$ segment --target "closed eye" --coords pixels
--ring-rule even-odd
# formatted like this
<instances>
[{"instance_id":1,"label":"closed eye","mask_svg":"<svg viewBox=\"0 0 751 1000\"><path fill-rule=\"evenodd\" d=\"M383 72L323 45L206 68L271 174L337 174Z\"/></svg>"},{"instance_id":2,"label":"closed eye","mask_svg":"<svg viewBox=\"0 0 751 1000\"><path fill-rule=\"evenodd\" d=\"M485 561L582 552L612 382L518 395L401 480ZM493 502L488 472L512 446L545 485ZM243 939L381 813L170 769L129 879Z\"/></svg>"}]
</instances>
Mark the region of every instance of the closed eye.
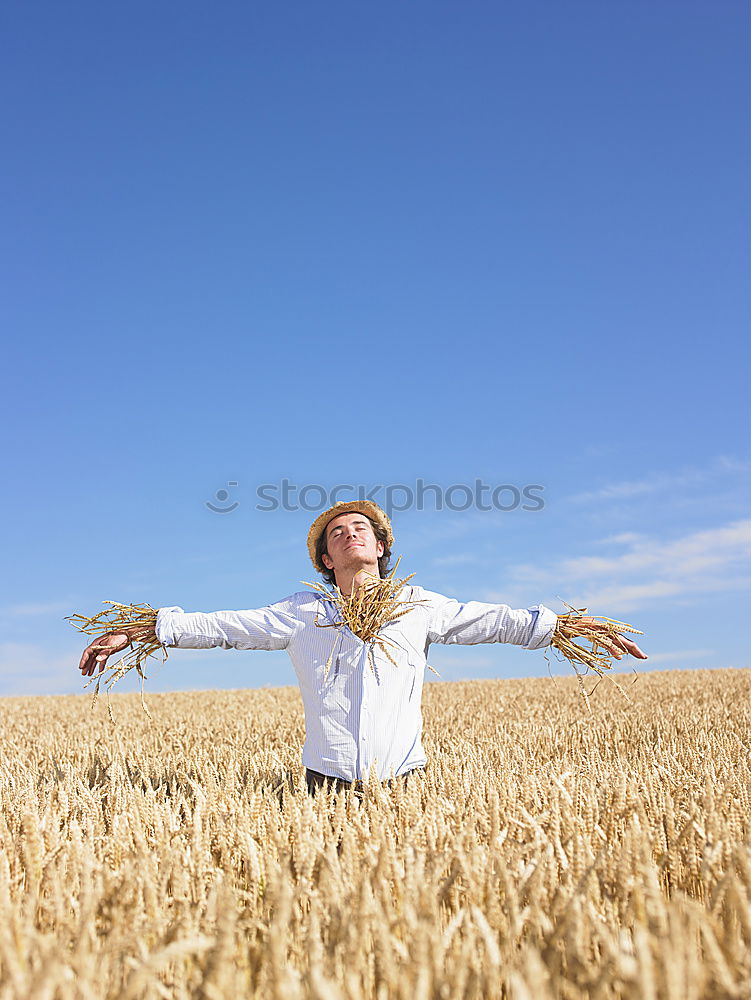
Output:
<instances>
[{"instance_id":1,"label":"closed eye","mask_svg":"<svg viewBox=\"0 0 751 1000\"><path fill-rule=\"evenodd\" d=\"M330 537L332 538L335 537L341 533L343 529L339 527L332 530ZM355 531L364 531L367 527L363 524L355 525Z\"/></svg>"}]
</instances>

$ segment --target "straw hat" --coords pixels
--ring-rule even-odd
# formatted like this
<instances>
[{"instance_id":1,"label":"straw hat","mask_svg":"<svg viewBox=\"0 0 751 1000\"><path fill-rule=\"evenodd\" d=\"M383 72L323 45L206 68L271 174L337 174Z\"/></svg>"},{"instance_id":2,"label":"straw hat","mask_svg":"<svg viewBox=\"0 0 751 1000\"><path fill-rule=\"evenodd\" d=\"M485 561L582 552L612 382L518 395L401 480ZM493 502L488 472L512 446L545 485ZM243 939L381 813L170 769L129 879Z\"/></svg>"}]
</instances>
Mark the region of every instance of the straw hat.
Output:
<instances>
[{"instance_id":1,"label":"straw hat","mask_svg":"<svg viewBox=\"0 0 751 1000\"><path fill-rule=\"evenodd\" d=\"M318 516L310 528L307 541L309 554L312 562L317 571L326 572L326 567L316 559L316 547L319 539L332 519L342 514L358 512L364 514L385 530L387 537L387 549L392 547L394 540L390 520L384 511L376 504L369 500L359 500L351 501L343 500L338 502Z\"/></svg>"}]
</instances>

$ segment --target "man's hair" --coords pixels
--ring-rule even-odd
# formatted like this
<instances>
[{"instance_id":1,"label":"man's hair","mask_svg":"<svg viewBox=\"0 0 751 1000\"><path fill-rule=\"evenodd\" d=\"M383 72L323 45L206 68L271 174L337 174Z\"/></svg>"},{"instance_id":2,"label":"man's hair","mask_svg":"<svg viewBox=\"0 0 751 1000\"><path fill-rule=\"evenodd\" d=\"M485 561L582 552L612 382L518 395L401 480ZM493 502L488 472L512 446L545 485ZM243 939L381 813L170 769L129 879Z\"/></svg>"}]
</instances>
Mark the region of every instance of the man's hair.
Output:
<instances>
[{"instance_id":1,"label":"man's hair","mask_svg":"<svg viewBox=\"0 0 751 1000\"><path fill-rule=\"evenodd\" d=\"M391 556L391 551L388 544L388 538L385 528L376 523L364 514L371 526L377 540L383 542L384 548L382 556L378 558L379 577L384 578L388 572L388 563ZM316 559L324 568L321 572L326 582L330 584L336 584L334 571L325 568L322 557L323 554L329 555L327 547L327 534L328 524L319 536L316 546Z\"/></svg>"}]
</instances>

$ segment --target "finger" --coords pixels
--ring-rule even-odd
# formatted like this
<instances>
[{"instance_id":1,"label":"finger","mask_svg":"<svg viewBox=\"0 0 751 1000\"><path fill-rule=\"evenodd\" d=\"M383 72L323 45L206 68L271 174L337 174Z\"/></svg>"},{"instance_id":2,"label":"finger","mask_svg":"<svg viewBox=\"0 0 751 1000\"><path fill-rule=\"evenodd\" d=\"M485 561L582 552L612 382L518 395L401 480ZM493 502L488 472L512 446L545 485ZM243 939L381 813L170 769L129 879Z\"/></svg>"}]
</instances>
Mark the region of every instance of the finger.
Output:
<instances>
[{"instance_id":1,"label":"finger","mask_svg":"<svg viewBox=\"0 0 751 1000\"><path fill-rule=\"evenodd\" d=\"M93 658L98 645L92 643L84 650L79 664L79 668L84 676L90 674Z\"/></svg>"},{"instance_id":2,"label":"finger","mask_svg":"<svg viewBox=\"0 0 751 1000\"><path fill-rule=\"evenodd\" d=\"M627 639L622 635L618 637L620 647L627 653L629 653L641 660L647 660L647 654L642 652L633 640Z\"/></svg>"},{"instance_id":3,"label":"finger","mask_svg":"<svg viewBox=\"0 0 751 1000\"><path fill-rule=\"evenodd\" d=\"M105 645L99 642L94 642L87 647L83 654L81 662L79 665L81 670L84 675L91 676L99 662L103 657L105 661L112 651L100 652L107 649Z\"/></svg>"},{"instance_id":4,"label":"finger","mask_svg":"<svg viewBox=\"0 0 751 1000\"><path fill-rule=\"evenodd\" d=\"M649 657L638 646L634 641L626 640L628 647L628 652L633 656L637 658L643 659L647 659Z\"/></svg>"},{"instance_id":5,"label":"finger","mask_svg":"<svg viewBox=\"0 0 751 1000\"><path fill-rule=\"evenodd\" d=\"M596 639L595 642L609 651L609 653L620 659L623 654L622 650L615 642L613 637L609 636L601 636Z\"/></svg>"},{"instance_id":6,"label":"finger","mask_svg":"<svg viewBox=\"0 0 751 1000\"><path fill-rule=\"evenodd\" d=\"M94 665L93 659L96 652L106 648L103 642L106 638L106 634L96 637L84 650L79 665L79 669L85 674L92 674Z\"/></svg>"}]
</instances>

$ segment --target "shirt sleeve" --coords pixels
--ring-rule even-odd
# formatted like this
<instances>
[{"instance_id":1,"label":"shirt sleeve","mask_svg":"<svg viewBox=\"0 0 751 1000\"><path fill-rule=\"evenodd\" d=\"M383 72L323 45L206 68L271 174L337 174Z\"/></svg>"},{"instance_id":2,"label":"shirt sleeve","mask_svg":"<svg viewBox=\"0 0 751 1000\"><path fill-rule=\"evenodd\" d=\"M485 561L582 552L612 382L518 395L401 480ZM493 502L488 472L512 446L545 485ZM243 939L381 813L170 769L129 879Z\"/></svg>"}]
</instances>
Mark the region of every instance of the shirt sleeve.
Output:
<instances>
[{"instance_id":1,"label":"shirt sleeve","mask_svg":"<svg viewBox=\"0 0 751 1000\"><path fill-rule=\"evenodd\" d=\"M514 610L503 604L492 604L475 601L463 603L436 593L422 591L428 599L429 620L427 640L431 643L456 644L470 644L498 642L519 645L531 650L549 645L557 622L557 614L541 604L526 609Z\"/></svg>"},{"instance_id":2,"label":"shirt sleeve","mask_svg":"<svg viewBox=\"0 0 751 1000\"><path fill-rule=\"evenodd\" d=\"M224 648L270 650L285 649L302 622L296 613L296 603L293 596L262 608L236 611L229 610L206 613L199 612L185 613L181 607L166 607L158 610L156 624L156 636L164 646L199 649L217 647Z\"/></svg>"}]
</instances>

